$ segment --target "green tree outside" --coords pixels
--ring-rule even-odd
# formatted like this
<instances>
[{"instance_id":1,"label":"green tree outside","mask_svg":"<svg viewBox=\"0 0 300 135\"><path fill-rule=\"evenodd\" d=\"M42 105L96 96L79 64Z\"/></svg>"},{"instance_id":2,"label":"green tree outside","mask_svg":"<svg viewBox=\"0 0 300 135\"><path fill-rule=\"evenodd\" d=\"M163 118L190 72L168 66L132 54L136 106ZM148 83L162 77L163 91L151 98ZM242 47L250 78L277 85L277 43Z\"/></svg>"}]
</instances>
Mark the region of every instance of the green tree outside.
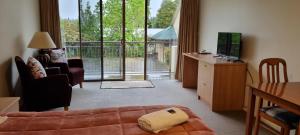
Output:
<instances>
[{"instance_id":1,"label":"green tree outside","mask_svg":"<svg viewBox=\"0 0 300 135\"><path fill-rule=\"evenodd\" d=\"M134 41L144 41L145 21L145 0L126 0L126 5L125 10L126 14L125 23L125 39L127 42ZM122 38L122 0L108 0L103 3L103 35L104 41L120 41ZM99 1L93 8L88 0L80 0L80 10L81 32L81 37L82 41L100 41L100 5ZM158 12L157 17L150 18L150 12L147 16L148 20L148 28L165 28L171 25L174 14L178 5L178 0L163 0L161 7ZM61 19L61 26L63 30L63 37L66 42L72 42L79 41L79 20L75 19ZM127 47L133 46L139 48L138 51L140 56L144 55L143 43L139 44L128 44ZM90 56L97 56L92 54L98 53L94 50L83 49L83 54L90 54ZM104 44L107 45L113 46L113 44ZM147 7L149 12L150 7Z\"/></svg>"}]
</instances>

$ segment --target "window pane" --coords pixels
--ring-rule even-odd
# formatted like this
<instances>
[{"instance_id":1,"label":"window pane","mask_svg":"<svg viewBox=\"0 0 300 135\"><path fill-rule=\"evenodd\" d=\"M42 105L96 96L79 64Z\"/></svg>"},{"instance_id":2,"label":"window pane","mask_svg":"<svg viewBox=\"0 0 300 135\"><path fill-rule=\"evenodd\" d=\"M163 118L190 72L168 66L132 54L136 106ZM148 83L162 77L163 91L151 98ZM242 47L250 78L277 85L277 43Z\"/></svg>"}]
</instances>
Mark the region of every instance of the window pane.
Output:
<instances>
[{"instance_id":1,"label":"window pane","mask_svg":"<svg viewBox=\"0 0 300 135\"><path fill-rule=\"evenodd\" d=\"M101 78L101 56L100 25L100 5L99 0L80 0L80 17L81 39L81 52L85 70L85 79L88 80L100 80Z\"/></svg>"},{"instance_id":2,"label":"window pane","mask_svg":"<svg viewBox=\"0 0 300 135\"><path fill-rule=\"evenodd\" d=\"M145 42L144 44L145 36L145 0L126 0L126 9L125 7L126 15L126 31L125 35L126 39L126 79L129 80L144 80L144 53L145 47L144 49Z\"/></svg>"}]
</instances>

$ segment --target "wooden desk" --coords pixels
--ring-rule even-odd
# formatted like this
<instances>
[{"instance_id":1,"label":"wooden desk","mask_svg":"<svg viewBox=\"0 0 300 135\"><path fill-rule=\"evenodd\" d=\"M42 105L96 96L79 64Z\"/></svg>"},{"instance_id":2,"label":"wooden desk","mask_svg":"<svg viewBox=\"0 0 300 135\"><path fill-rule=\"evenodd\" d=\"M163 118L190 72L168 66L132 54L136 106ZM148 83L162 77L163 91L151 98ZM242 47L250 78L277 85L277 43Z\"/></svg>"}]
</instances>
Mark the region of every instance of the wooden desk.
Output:
<instances>
[{"instance_id":1,"label":"wooden desk","mask_svg":"<svg viewBox=\"0 0 300 135\"><path fill-rule=\"evenodd\" d=\"M289 82L287 83L265 83L250 85L251 89L249 92L249 103L247 112L246 135L252 135L252 130L254 122L254 114L255 106L256 96L258 96L271 102L276 104L285 109L298 115L300 115L300 82ZM274 91L271 94L270 91ZM300 135L300 132L297 134ZM300 125L299 128L300 130Z\"/></svg>"},{"instance_id":2,"label":"wooden desk","mask_svg":"<svg viewBox=\"0 0 300 135\"><path fill-rule=\"evenodd\" d=\"M18 112L19 110L19 99L21 98L17 97L0 97L0 113L14 112Z\"/></svg>"},{"instance_id":3,"label":"wooden desk","mask_svg":"<svg viewBox=\"0 0 300 135\"><path fill-rule=\"evenodd\" d=\"M204 55L197 53L183 53L183 76L182 80L184 88L196 88L197 92L198 98L208 103L213 111L223 111L242 110L245 96L245 92L246 72L247 64L242 62L235 62L227 61L223 59L214 57L210 54Z\"/></svg>"}]
</instances>

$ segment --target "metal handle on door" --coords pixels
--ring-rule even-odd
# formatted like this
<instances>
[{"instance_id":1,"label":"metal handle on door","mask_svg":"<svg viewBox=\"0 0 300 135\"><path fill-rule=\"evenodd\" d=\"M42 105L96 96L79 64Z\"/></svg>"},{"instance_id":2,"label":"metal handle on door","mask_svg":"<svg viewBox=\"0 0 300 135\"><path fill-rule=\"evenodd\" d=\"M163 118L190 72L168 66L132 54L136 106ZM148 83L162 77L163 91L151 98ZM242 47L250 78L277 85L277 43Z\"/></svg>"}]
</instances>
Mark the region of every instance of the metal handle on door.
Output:
<instances>
[{"instance_id":1,"label":"metal handle on door","mask_svg":"<svg viewBox=\"0 0 300 135\"><path fill-rule=\"evenodd\" d=\"M125 44L125 40L123 39L121 39L121 45L124 45Z\"/></svg>"}]
</instances>

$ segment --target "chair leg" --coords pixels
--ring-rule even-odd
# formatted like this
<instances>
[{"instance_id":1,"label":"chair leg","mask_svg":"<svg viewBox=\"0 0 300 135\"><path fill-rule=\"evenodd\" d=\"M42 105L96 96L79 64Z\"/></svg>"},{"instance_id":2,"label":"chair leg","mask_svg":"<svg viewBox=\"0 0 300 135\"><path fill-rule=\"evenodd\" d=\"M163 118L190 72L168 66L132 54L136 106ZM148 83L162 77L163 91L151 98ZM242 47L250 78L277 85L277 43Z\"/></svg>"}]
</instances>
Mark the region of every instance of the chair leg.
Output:
<instances>
[{"instance_id":1,"label":"chair leg","mask_svg":"<svg viewBox=\"0 0 300 135\"><path fill-rule=\"evenodd\" d=\"M68 111L69 109L68 105L67 107L66 105L64 108L64 111Z\"/></svg>"},{"instance_id":2,"label":"chair leg","mask_svg":"<svg viewBox=\"0 0 300 135\"><path fill-rule=\"evenodd\" d=\"M80 88L83 88L82 82L80 82L79 86L80 84Z\"/></svg>"},{"instance_id":3,"label":"chair leg","mask_svg":"<svg viewBox=\"0 0 300 135\"><path fill-rule=\"evenodd\" d=\"M260 113L260 109L262 106L262 102L263 102L262 98L259 98L258 101L258 106L256 114L256 118L254 128L254 135L258 135L260 126L260 118L261 120Z\"/></svg>"},{"instance_id":4,"label":"chair leg","mask_svg":"<svg viewBox=\"0 0 300 135\"><path fill-rule=\"evenodd\" d=\"M281 130L280 135L289 135L290 133L290 129L287 125L282 127L281 126Z\"/></svg>"},{"instance_id":5,"label":"chair leg","mask_svg":"<svg viewBox=\"0 0 300 135\"><path fill-rule=\"evenodd\" d=\"M284 135L289 135L290 133L290 128L286 127L284 129Z\"/></svg>"},{"instance_id":6,"label":"chair leg","mask_svg":"<svg viewBox=\"0 0 300 135\"><path fill-rule=\"evenodd\" d=\"M258 113L256 117L254 128L254 135L258 135L259 130L260 126L260 114Z\"/></svg>"},{"instance_id":7,"label":"chair leg","mask_svg":"<svg viewBox=\"0 0 300 135\"><path fill-rule=\"evenodd\" d=\"M280 134L280 135L284 135L285 133L284 134L285 130L285 129L281 127Z\"/></svg>"},{"instance_id":8,"label":"chair leg","mask_svg":"<svg viewBox=\"0 0 300 135\"><path fill-rule=\"evenodd\" d=\"M295 133L297 134L295 135L300 135L299 130L299 128L297 128ZM299 122L299 124L300 124L300 123ZM300 128L300 125L299 126Z\"/></svg>"}]
</instances>

